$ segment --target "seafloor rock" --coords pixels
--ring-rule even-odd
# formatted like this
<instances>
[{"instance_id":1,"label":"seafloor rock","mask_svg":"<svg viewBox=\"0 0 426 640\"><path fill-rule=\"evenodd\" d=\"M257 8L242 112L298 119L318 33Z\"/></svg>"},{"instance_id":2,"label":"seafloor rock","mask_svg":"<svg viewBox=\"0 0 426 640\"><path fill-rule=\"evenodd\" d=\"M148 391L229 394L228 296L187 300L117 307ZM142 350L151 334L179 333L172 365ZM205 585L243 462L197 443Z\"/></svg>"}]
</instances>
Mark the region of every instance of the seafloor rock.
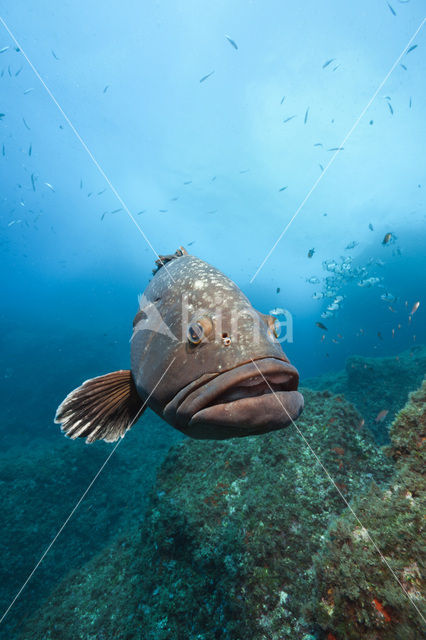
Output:
<instances>
[{"instance_id":1,"label":"seafloor rock","mask_svg":"<svg viewBox=\"0 0 426 640\"><path fill-rule=\"evenodd\" d=\"M419 640L426 637L424 618L426 611L426 596L424 578L426 555L425 515L426 511L425 450L426 424L426 381L422 387L410 396L410 400L397 417L391 428L391 446L387 448L388 453L396 462L395 476L386 491L373 485L368 493L355 500L352 505L359 521L348 510L331 526L325 548L316 558L315 563L319 586L319 598L315 605L317 619L330 637L339 640Z\"/></svg>"},{"instance_id":2,"label":"seafloor rock","mask_svg":"<svg viewBox=\"0 0 426 640\"><path fill-rule=\"evenodd\" d=\"M60 528L111 452L112 446L104 443L88 446L82 441L66 440L56 427L54 437L35 440L32 447L13 447L0 453L0 531L0 611L5 611ZM155 479L156 467L163 458L170 445L183 437L177 431L170 429L152 411L147 411L141 423L129 432L88 494L84 502L70 521L1 625L0 637L12 638L23 617L38 607L47 594L69 570L80 567L110 542L121 531L127 531L130 523L143 517L149 492Z\"/></svg>"},{"instance_id":3,"label":"seafloor rock","mask_svg":"<svg viewBox=\"0 0 426 640\"><path fill-rule=\"evenodd\" d=\"M426 370L426 347L419 345L392 357L374 358L358 356L352 356L347 359L345 371L330 373L311 379L305 380L304 384L310 388L317 389L328 389L334 393L341 393L356 406L365 420L365 424L372 432L378 444L384 444L389 442L389 427L397 412L403 407L407 400L409 392L418 387L421 383ZM381 421L379 415L383 410L388 412Z\"/></svg>"},{"instance_id":4,"label":"seafloor rock","mask_svg":"<svg viewBox=\"0 0 426 640\"><path fill-rule=\"evenodd\" d=\"M391 474L392 464L376 447L370 434L360 424L360 414L343 398L323 392L305 390L305 410L295 427L262 436L218 442L186 440L171 449L159 472L145 521L131 528L97 555L80 570L70 573L48 598L44 606L33 614L22 631L22 639L85 640L214 640L278 640L311 638L312 623L304 618L304 608L310 602L315 583L313 556L318 550L331 519L335 519L346 506L327 473L331 474L346 501L367 488L373 478L378 484Z\"/></svg>"}]
</instances>

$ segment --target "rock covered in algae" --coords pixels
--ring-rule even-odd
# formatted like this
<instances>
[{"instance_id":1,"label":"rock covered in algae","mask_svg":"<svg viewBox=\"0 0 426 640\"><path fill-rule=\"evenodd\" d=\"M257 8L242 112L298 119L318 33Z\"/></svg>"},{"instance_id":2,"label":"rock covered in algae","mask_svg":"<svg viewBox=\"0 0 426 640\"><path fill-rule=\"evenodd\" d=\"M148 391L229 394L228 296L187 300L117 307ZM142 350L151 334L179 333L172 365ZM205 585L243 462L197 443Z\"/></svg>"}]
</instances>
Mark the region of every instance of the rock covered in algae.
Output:
<instances>
[{"instance_id":1,"label":"rock covered in algae","mask_svg":"<svg viewBox=\"0 0 426 640\"><path fill-rule=\"evenodd\" d=\"M107 547L81 569L68 575L22 630L24 639L93 640L106 639L181 640L278 640L311 638L312 623L304 617L304 609L311 598L315 583L313 556L318 550L330 521L341 513L346 505L316 458L314 452L333 477L347 500L370 484L373 478L378 484L388 476L393 465L376 447L369 433L361 426L360 415L345 399L326 392L304 390L306 409L294 427L262 436L218 442L185 440L171 449L159 472L145 519Z\"/></svg>"},{"instance_id":2,"label":"rock covered in algae","mask_svg":"<svg viewBox=\"0 0 426 640\"><path fill-rule=\"evenodd\" d=\"M419 640L426 637L426 595L423 581L426 556L425 515L426 499L425 460L426 412L426 381L422 387L411 395L408 403L398 415L391 428L391 444L387 449L387 454L396 461L395 475L386 490L374 486L363 496L355 500L352 506L359 519L355 519L352 513L346 511L329 530L329 539L323 552L318 555L315 562L319 586L319 602L315 607L318 621L328 633L328 637L343 640ZM369 535L377 545L378 549L374 546Z\"/></svg>"},{"instance_id":3,"label":"rock covered in algae","mask_svg":"<svg viewBox=\"0 0 426 640\"><path fill-rule=\"evenodd\" d=\"M347 359L345 370L334 373L329 373L305 381L306 386L316 389L328 389L334 393L341 393L356 406L365 420L365 424L372 432L377 443L382 445L389 442L389 428L396 414L404 405L407 401L409 392L415 389L421 384L426 368L426 347L418 345L395 356L379 358L356 356L352 356ZM381 417L381 412L387 412L385 416Z\"/></svg>"}]
</instances>

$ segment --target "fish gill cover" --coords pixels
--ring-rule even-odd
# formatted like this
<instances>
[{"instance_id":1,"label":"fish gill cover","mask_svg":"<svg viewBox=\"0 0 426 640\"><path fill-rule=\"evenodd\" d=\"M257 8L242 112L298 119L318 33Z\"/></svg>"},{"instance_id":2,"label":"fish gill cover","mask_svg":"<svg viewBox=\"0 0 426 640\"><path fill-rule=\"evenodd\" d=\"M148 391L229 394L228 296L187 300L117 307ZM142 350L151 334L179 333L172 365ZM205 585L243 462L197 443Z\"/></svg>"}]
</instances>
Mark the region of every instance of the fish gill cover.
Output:
<instances>
[{"instance_id":1,"label":"fish gill cover","mask_svg":"<svg viewBox=\"0 0 426 640\"><path fill-rule=\"evenodd\" d=\"M370 497L376 511L364 518L381 544L375 512L400 531L382 498L402 476L380 447L390 443L390 425L425 374L425 153L425 8L414 0L281 3L172 1L57 4L41 0L33 7L5 0L0 11L0 218L3 283L0 314L2 371L0 437L1 547L0 634L8 638L57 637L159 637L209 638L296 637L305 640L345 640L354 617L374 626L362 630L366 637L422 637L422 616L408 611L381 571L357 593L351 576L364 576L373 550L347 545L348 519L344 498L363 510ZM237 369L239 386L217 375L242 337L249 365L254 354L246 333L218 327L232 307L207 287L208 314L182 307L181 332L166 324L173 306L160 318L167 330L153 341L145 325L144 344L157 344L134 368L129 358L133 316L143 319L137 296L152 287L154 263L180 246L230 279L253 308L263 336L275 339L294 369L281 366L280 373ZM305 391L305 411L295 423L280 415L281 431L226 441L188 441L162 418L179 428L200 409L196 402L215 386L197 387L198 368L188 365L189 355L208 353L204 338L218 339L216 368L206 373L225 385L202 409L214 414L256 405L258 410L230 422L241 435L264 419L268 428L277 424L266 412L275 393L293 393L298 371ZM193 372L175 399L150 397L155 414L148 407L123 439L111 444L68 441L53 422L55 411L70 391L88 380L119 370L101 399L95 382L79 409L73 433L118 438L131 422L125 410L137 408L165 373L170 340L181 347L166 388ZM401 583L417 589L418 544L408 534ZM410 430L398 431L399 450L411 449ZM181 297L204 290L195 277ZM415 473L413 499L422 491L424 479ZM314 445L325 468L316 463L308 444ZM138 380L138 398L131 383L130 367ZM289 413L294 422L302 403L298 402ZM326 596L334 578L340 591ZM170 446L181 443L160 467ZM297 444L297 427L308 435ZM398 494L393 505L408 506ZM386 530L382 542L391 547ZM373 478L380 488L368 489Z\"/></svg>"}]
</instances>

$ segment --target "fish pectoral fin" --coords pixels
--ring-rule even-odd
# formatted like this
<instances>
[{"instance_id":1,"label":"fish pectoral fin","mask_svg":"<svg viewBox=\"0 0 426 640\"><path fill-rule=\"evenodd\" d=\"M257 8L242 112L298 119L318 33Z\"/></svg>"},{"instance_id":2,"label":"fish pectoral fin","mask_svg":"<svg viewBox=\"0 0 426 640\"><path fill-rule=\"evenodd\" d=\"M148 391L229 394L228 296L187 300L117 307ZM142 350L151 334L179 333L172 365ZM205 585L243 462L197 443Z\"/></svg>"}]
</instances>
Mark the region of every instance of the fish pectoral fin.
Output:
<instances>
[{"instance_id":1,"label":"fish pectoral fin","mask_svg":"<svg viewBox=\"0 0 426 640\"><path fill-rule=\"evenodd\" d=\"M68 395L58 408L55 417L55 422L61 424L62 431L72 439L86 437L87 443L102 439L108 442L112 442L123 436L137 420L144 409L143 402L138 393L130 370L121 370L87 380L83 384Z\"/></svg>"}]
</instances>

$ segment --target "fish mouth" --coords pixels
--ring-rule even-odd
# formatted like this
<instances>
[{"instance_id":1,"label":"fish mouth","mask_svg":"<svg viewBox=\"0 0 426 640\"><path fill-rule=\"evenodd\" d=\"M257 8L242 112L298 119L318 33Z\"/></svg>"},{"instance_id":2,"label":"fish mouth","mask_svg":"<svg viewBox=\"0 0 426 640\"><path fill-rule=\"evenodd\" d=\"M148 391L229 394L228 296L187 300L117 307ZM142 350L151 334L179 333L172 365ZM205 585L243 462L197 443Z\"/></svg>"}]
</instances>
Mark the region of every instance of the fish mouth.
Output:
<instances>
[{"instance_id":1,"label":"fish mouth","mask_svg":"<svg viewBox=\"0 0 426 640\"><path fill-rule=\"evenodd\" d=\"M194 438L211 439L224 439L258 434L286 427L297 419L303 409L303 397L297 390L299 378L297 370L285 360L273 357L266 357L245 363L219 374L208 374L193 382L180 391L164 410L164 417L180 430Z\"/></svg>"}]
</instances>

